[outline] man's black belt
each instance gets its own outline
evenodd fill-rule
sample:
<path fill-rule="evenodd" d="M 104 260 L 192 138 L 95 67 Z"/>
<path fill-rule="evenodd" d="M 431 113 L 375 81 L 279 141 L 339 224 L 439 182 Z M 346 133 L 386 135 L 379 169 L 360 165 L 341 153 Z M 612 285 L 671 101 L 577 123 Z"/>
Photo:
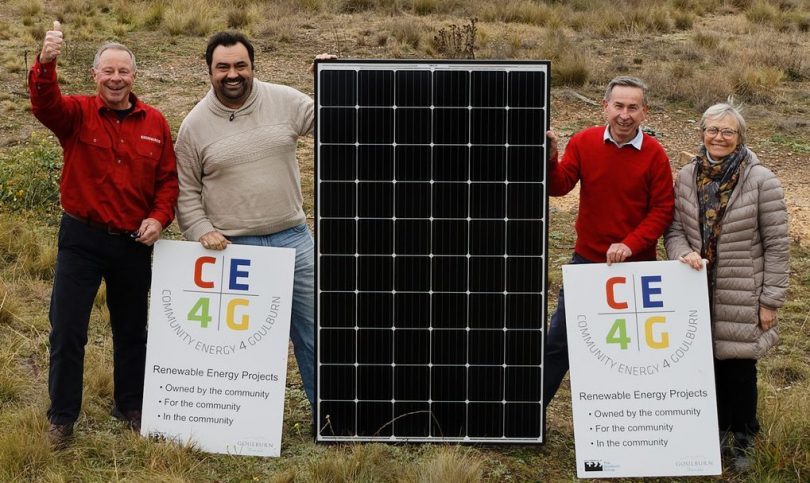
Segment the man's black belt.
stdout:
<path fill-rule="evenodd" d="M 92 228 L 103 232 L 110 235 L 129 235 L 133 230 L 123 230 L 104 223 L 98 222 L 85 218 L 77 216 L 67 212 L 65 212 L 66 215 L 75 220 Z"/>

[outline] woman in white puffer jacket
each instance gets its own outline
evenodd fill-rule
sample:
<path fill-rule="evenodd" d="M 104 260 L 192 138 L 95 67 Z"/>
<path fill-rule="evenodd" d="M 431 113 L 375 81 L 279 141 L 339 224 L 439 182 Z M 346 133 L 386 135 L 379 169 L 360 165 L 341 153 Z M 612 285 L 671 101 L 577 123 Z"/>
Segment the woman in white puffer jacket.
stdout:
<path fill-rule="evenodd" d="M 746 124 L 738 109 L 730 102 L 708 107 L 700 122 L 703 144 L 698 155 L 678 173 L 675 183 L 675 208 L 673 221 L 664 238 L 669 259 L 678 259 L 698 270 L 706 258 L 709 283 L 719 426 L 722 441 L 734 450 L 734 464 L 740 471 L 751 465 L 747 450 L 759 428 L 756 412 L 757 404 L 756 361 L 778 342 L 777 311 L 784 303 L 789 271 L 789 245 L 787 213 L 782 186 L 777 178 L 746 146 Z M 735 436 L 731 447 L 730 434 Z"/>

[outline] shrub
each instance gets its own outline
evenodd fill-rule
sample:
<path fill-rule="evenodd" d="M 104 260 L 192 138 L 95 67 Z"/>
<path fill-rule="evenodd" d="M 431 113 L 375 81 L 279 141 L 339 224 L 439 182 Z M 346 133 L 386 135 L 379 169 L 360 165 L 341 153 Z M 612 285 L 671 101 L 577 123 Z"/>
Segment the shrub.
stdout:
<path fill-rule="evenodd" d="M 38 15 L 42 12 L 42 4 L 41 0 L 25 0 L 17 2 L 17 7 L 19 14 L 23 17 L 34 17 Z"/>
<path fill-rule="evenodd" d="M 137 6 L 130 1 L 120 0 L 114 4 L 115 14 L 115 19 L 121 24 L 131 25 L 135 23 L 137 11 L 135 10 L 140 7 Z"/>
<path fill-rule="evenodd" d="M 372 9 L 375 5 L 374 0 L 341 0 L 338 6 L 338 10 L 342 13 L 355 13 L 364 11 Z"/>
<path fill-rule="evenodd" d="M 412 19 L 406 19 L 400 18 L 392 21 L 389 28 L 391 36 L 398 40 L 398 41 L 415 49 L 419 47 L 422 38 L 423 26 L 420 22 Z"/>
<path fill-rule="evenodd" d="M 696 15 L 701 16 L 707 13 L 715 11 L 723 2 L 723 0 L 672 0 L 671 4 L 677 12 L 689 12 Z"/>
<path fill-rule="evenodd" d="M 62 164 L 61 150 L 57 147 L 52 138 L 36 132 L 22 145 L 8 151 L 0 157 L 0 211 L 30 210 L 49 213 L 57 211 L 59 207 L 59 182 Z"/>
<path fill-rule="evenodd" d="M 745 13 L 746 18 L 753 23 L 763 24 L 772 23 L 779 15 L 779 10 L 773 5 L 763 0 L 759 0 L 752 5 Z"/>
<path fill-rule="evenodd" d="M 680 61 L 695 63 L 700 62 L 704 59 L 705 55 L 701 49 L 694 45 L 690 44 L 684 44 L 679 46 L 673 47 L 672 54 L 675 54 Z"/>
<path fill-rule="evenodd" d="M 552 85 L 563 85 L 575 87 L 580 87 L 586 84 L 589 79 L 591 74 L 588 65 L 588 60 L 586 56 L 579 52 L 575 51 L 562 57 L 552 65 Z"/>
<path fill-rule="evenodd" d="M 587 31 L 598 37 L 609 38 L 624 33 L 628 30 L 628 26 L 621 11 L 615 8 L 598 11 L 591 11 L 577 12 L 571 16 L 569 21 L 572 28 L 578 31 Z"/>
<path fill-rule="evenodd" d="M 703 30 L 696 30 L 692 35 L 692 39 L 695 44 L 703 48 L 708 49 L 715 49 L 720 43 L 720 37 L 715 33 Z"/>
<path fill-rule="evenodd" d="M 729 3 L 735 7 L 740 9 L 744 9 L 748 8 L 752 5 L 753 1 L 754 0 L 731 0 Z"/>
<path fill-rule="evenodd" d="M 205 36 L 215 29 L 217 11 L 215 7 L 203 0 L 194 0 L 188 1 L 174 0 L 166 10 L 164 16 L 164 24 L 171 35 Z"/>
<path fill-rule="evenodd" d="M 540 4 L 525 0 L 520 1 L 511 1 L 503 5 L 495 7 L 500 15 L 500 19 L 506 22 L 516 22 L 541 26 L 548 25 L 555 17 L 554 10 L 546 5 L 541 3 Z"/>
<path fill-rule="evenodd" d="M 690 30 L 693 26 L 695 17 L 692 13 L 688 12 L 679 11 L 675 11 L 672 15 L 673 22 L 676 29 L 681 30 Z"/>
<path fill-rule="evenodd" d="M 259 31 L 259 36 L 272 38 L 272 39 L 282 43 L 289 43 L 295 38 L 296 28 L 287 19 L 280 18 L 267 21 Z"/>
<path fill-rule="evenodd" d="M 129 31 L 129 27 L 125 24 L 115 24 L 112 28 L 112 33 L 115 39 L 122 39 Z"/>
<path fill-rule="evenodd" d="M 323 8 L 324 0 L 296 0 L 300 10 L 309 11 L 319 11 Z"/>
<path fill-rule="evenodd" d="M 573 43 L 565 34 L 562 30 L 556 29 L 546 31 L 541 43 L 540 50 L 541 57 L 555 61 L 561 59 L 570 54 L 578 51 Z"/>
<path fill-rule="evenodd" d="M 761 34 L 750 39 L 748 48 L 736 51 L 737 63 L 741 65 L 761 65 L 773 67 L 783 72 L 787 80 L 794 81 L 801 81 L 810 78 L 810 53 L 802 47 L 801 42 L 797 39 L 785 42 L 768 34 Z"/>
<path fill-rule="evenodd" d="M 165 4 L 162 2 L 151 2 L 145 12 L 142 23 L 148 29 L 153 30 L 158 28 L 163 22 L 165 11 Z"/>
<path fill-rule="evenodd" d="M 748 481 L 804 481 L 801 475 L 806 474 L 808 458 L 808 442 L 806 434 L 810 434 L 810 420 L 806 416 L 810 410 L 810 400 L 807 396 L 810 385 L 810 372 L 806 363 L 807 313 L 806 301 L 808 284 L 806 251 L 796 247 L 792 252 L 791 288 L 787 303 L 780 311 L 780 324 L 785 335 L 782 344 L 784 348 L 764 359 L 763 374 L 760 378 L 760 401 L 762 434 L 768 436 L 757 441 L 754 462 Z"/>
<path fill-rule="evenodd" d="M 326 482 L 377 481 L 380 475 L 390 472 L 393 463 L 390 452 L 387 447 L 377 444 L 369 445 L 356 445 L 342 452 L 339 457 L 314 459 L 309 463 L 312 480 Z"/>
<path fill-rule="evenodd" d="M 666 10 L 661 8 L 650 10 L 646 17 L 646 23 L 647 31 L 659 32 L 664 33 L 672 31 L 672 22 Z"/>
<path fill-rule="evenodd" d="M 3 67 L 7 72 L 12 73 L 22 73 L 25 71 L 25 67 L 20 57 L 12 57 L 6 56 L 3 61 Z"/>
<path fill-rule="evenodd" d="M 438 4 L 438 0 L 413 0 L 412 6 L 414 14 L 421 15 L 428 15 L 436 11 Z"/>
<path fill-rule="evenodd" d="M 43 238 L 29 226 L 26 221 L 0 213 L 0 225 L 3 229 L 0 233 L 0 267 L 8 268 L 3 274 L 3 280 L 13 280 L 18 278 L 31 277 L 41 279 L 48 279 L 52 277 L 56 259 L 56 251 L 55 240 L 51 237 Z M 6 314 L 0 316 L 0 323 L 9 322 L 12 315 L 22 313 L 12 309 L 19 306 L 10 292 L 3 294 L 4 286 L 0 279 L 0 303 L 5 296 L 7 299 L 5 308 Z"/>
<path fill-rule="evenodd" d="M 471 483 L 483 481 L 483 461 L 469 450 L 448 447 L 440 450 L 427 461 L 419 465 L 419 475 L 413 480 L 428 483 L 452 482 L 461 483 Z"/>
<path fill-rule="evenodd" d="M 28 27 L 27 30 L 28 33 L 31 38 L 38 43 L 42 42 L 45 36 L 46 32 L 44 25 L 39 24 L 35 24 Z"/>
<path fill-rule="evenodd" d="M 795 21 L 797 28 L 800 32 L 806 32 L 810 31 L 810 14 L 799 14 L 795 17 Z"/>
<path fill-rule="evenodd" d="M 715 72 L 704 69 L 695 69 L 683 63 L 677 63 L 663 69 L 655 66 L 648 67 L 645 71 L 643 77 L 656 95 L 670 101 L 685 102 L 692 106 L 696 112 L 701 112 L 711 105 L 727 98 L 734 88 L 727 76 L 718 76 Z"/>
<path fill-rule="evenodd" d="M 458 58 L 475 59 L 477 29 L 476 24 L 478 18 L 472 18 L 467 25 L 459 26 L 454 24 L 441 28 L 434 37 L 433 42 L 433 46 L 437 53 L 447 58 Z"/>
<path fill-rule="evenodd" d="M 18 301 L 5 282 L 0 282 L 0 325 L 11 325 L 19 316 L 23 311 L 22 304 Z M 6 384 L 0 375 L 0 407 L 2 407 L 3 403 L 9 400 L 12 393 L 12 387 L 6 387 Z M 0 372 L 5 375 L 9 372 L 5 361 L 0 358 Z M 0 357 L 2 358 L 4 354 L 0 354 Z"/>
<path fill-rule="evenodd" d="M 228 10 L 226 14 L 226 24 L 229 29 L 242 29 L 247 26 L 250 22 L 250 18 L 246 9 L 237 7 L 233 7 Z"/>
<path fill-rule="evenodd" d="M 0 423 L 4 428 L 13 429 L 0 434 L 0 481 L 26 481 L 43 480 L 41 476 L 53 456 L 43 437 L 47 421 L 40 406 L 40 401 L 36 399 L 19 407 L 4 407 L 0 414 Z M 39 384 L 38 380 L 32 378 L 32 374 L 26 373 L 27 384 Z"/>
<path fill-rule="evenodd" d="M 768 102 L 774 99 L 775 95 L 774 90 L 780 83 L 784 77 L 784 73 L 778 68 L 767 66 L 761 66 L 743 65 L 740 70 L 732 71 L 732 81 L 734 85 L 734 92 L 742 97 L 742 99 L 753 103 L 761 103 Z"/>

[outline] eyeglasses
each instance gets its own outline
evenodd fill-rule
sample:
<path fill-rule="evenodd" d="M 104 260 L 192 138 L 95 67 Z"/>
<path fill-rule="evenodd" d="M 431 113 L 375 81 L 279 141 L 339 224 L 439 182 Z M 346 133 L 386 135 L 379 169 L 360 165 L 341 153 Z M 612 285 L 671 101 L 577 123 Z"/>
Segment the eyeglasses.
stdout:
<path fill-rule="evenodd" d="M 716 136 L 718 133 L 725 139 L 730 139 L 734 137 L 738 132 L 737 130 L 729 129 L 720 129 L 716 127 L 709 127 L 703 129 L 704 133 L 712 137 Z"/>

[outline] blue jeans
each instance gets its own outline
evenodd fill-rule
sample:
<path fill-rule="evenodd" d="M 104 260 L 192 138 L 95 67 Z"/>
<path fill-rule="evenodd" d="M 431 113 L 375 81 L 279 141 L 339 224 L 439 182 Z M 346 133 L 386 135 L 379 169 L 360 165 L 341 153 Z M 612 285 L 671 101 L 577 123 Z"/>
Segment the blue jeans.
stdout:
<path fill-rule="evenodd" d="M 292 312 L 290 334 L 294 347 L 294 351 L 305 391 L 312 409 L 315 405 L 315 372 L 314 341 L 315 337 L 314 314 L 314 241 L 305 223 L 276 233 L 267 235 L 229 236 L 228 239 L 235 244 L 276 247 L 292 248 L 296 249 L 296 256 L 292 303 Z"/>
<path fill-rule="evenodd" d="M 557 308 L 551 319 L 547 333 L 545 350 L 543 396 L 543 405 L 547 407 L 555 395 L 563 378 L 569 369 L 565 304 L 563 287 L 560 287 Z M 570 264 L 577 264 L 594 263 L 574 253 Z"/>

